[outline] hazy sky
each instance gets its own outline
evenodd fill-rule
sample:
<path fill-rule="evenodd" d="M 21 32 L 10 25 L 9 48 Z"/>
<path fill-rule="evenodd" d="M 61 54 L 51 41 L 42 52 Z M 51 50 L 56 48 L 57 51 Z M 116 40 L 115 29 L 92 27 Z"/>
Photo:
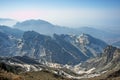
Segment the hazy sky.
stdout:
<path fill-rule="evenodd" d="M 95 26 L 99 27 L 110 26 L 120 26 L 120 0 L 0 0 L 0 18 L 10 18 L 19 20 L 34 19 L 39 19 L 46 20 L 54 24 L 60 25 L 73 27 L 88 26 Z"/>

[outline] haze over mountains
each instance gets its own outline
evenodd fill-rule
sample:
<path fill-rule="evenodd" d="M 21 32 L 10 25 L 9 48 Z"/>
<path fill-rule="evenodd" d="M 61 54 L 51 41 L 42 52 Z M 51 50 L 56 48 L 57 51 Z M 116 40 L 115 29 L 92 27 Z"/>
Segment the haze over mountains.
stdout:
<path fill-rule="evenodd" d="M 46 71 L 50 73 L 48 74 L 53 74 L 64 78 L 75 79 L 92 78 L 90 77 L 100 76 L 105 73 L 107 77 L 110 69 L 114 72 L 114 70 L 120 70 L 119 65 L 120 65 L 119 54 L 120 56 L 119 44 L 120 38 L 120 34 L 116 32 L 116 33 L 111 32 L 107 30 L 103 30 L 89 27 L 71 28 L 57 26 L 53 24 L 43 20 L 37 20 L 31 19 L 33 20 L 28 20 L 21 22 L 17 22 L 14 26 L 8 27 L 6 22 L 4 25 L 0 24 L 0 65 L 2 65 L 6 66 L 6 68 L 0 67 L 0 68 L 10 72 L 14 73 L 14 70 L 23 73 L 31 71 Z M 110 43 L 114 43 L 113 44 L 109 46 Z M 113 46 L 117 46 L 118 47 L 113 47 Z M 3 22 L 5 21 L 4 19 Z"/>
<path fill-rule="evenodd" d="M 118 29 L 115 30 L 114 28 L 112 28 L 108 29 L 110 28 L 104 28 L 100 29 L 100 28 L 98 29 L 91 26 L 86 27 L 74 28 L 63 27 L 64 25 L 62 26 L 58 26 L 43 20 L 33 20 L 35 19 L 27 20 L 22 22 L 18 22 L 15 20 L 9 19 L 0 19 L 4 21 L 0 24 L 2 25 L 2 23 L 6 23 L 4 24 L 5 25 L 9 25 L 9 23 L 7 23 L 6 24 L 7 20 L 11 21 L 13 24 L 12 24 L 14 28 L 16 28 L 24 31 L 33 30 L 39 33 L 47 35 L 53 35 L 54 33 L 59 34 L 73 34 L 80 35 L 78 34 L 84 33 L 92 35 L 92 36 L 100 39 L 106 42 L 111 44 L 120 40 L 119 36 L 120 36 L 119 32 L 119 28 L 120 27 L 115 27 L 118 28 Z M 16 21 L 16 24 L 13 22 Z"/>
<path fill-rule="evenodd" d="M 6 18 L 0 18 L 0 25 L 4 25 L 9 26 L 11 27 L 17 23 L 17 20 L 10 19 Z"/>

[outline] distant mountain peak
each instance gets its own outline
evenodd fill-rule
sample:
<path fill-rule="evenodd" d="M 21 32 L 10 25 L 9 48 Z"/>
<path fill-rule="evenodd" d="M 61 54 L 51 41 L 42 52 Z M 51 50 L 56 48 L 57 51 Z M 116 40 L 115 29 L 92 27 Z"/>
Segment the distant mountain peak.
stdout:
<path fill-rule="evenodd" d="M 11 27 L 17 23 L 17 21 L 13 19 L 5 18 L 0 18 L 0 25 L 10 26 Z"/>
<path fill-rule="evenodd" d="M 35 22 L 38 23 L 36 22 L 43 23 L 47 23 L 51 24 L 49 22 L 39 19 L 32 19 L 30 20 L 26 20 L 26 22 Z"/>
<path fill-rule="evenodd" d="M 31 31 L 32 30 L 42 34 L 47 34 L 48 35 L 54 33 L 53 29 L 54 27 L 55 26 L 50 23 L 46 21 L 42 20 L 38 19 L 40 20 L 36 20 L 32 19 L 31 20 L 27 20 L 22 22 L 19 22 L 14 25 L 14 27 L 24 31 Z"/>
<path fill-rule="evenodd" d="M 28 25 L 26 27 L 31 25 L 32 26 L 36 26 L 34 27 L 38 26 L 39 28 L 40 25 L 52 25 L 52 24 L 46 21 L 38 19 L 39 20 L 32 19 L 28 20 L 16 23 L 17 24 L 13 26 L 20 25 Z M 44 27 L 45 26 L 43 26 L 43 27 Z"/>

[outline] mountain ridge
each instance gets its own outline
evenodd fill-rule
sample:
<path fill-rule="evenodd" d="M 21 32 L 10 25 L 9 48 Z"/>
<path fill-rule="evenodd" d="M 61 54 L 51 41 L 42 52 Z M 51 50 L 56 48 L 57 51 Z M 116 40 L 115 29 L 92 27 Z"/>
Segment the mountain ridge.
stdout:
<path fill-rule="evenodd" d="M 87 54 L 87 57 L 86 54 L 85 56 L 86 52 L 82 53 L 84 52 L 82 51 L 84 48 L 79 47 L 75 47 L 78 45 L 83 46 L 82 44 L 78 43 L 75 43 L 74 45 L 69 41 L 65 40 L 65 38 L 61 36 L 63 35 L 54 34 L 51 38 L 51 36 L 44 35 L 34 31 L 27 31 L 21 34 L 20 33 L 21 37 L 16 37 L 16 35 L 9 35 L 9 32 L 6 32 L 10 29 L 11 30 L 11 28 L 4 27 L 6 28 L 1 28 L 2 31 L 5 31 L 5 33 L 2 33 L 7 35 L 5 36 L 9 38 L 5 40 L 5 41 L 9 42 L 9 40 L 12 44 L 6 48 L 8 48 L 7 56 L 27 56 L 33 58 L 38 59 L 43 62 L 45 61 L 58 63 L 63 64 L 76 64 L 80 62 L 80 61 L 84 61 L 91 57 L 96 57 L 92 54 L 96 54 L 97 57 L 99 55 L 95 52 L 99 51 L 93 47 L 95 46 L 91 46 L 94 45 L 99 45 L 102 50 L 103 48 L 108 45 L 102 41 L 98 40 L 95 40 L 95 38 L 90 38 L 94 40 L 93 42 L 89 40 L 87 41 L 89 41 L 93 44 L 92 45 L 88 45 L 87 46 L 91 47 L 90 49 L 86 49 L 88 48 L 86 47 L 85 50 L 88 50 Z M 74 42 L 79 39 L 80 38 L 75 37 L 70 39 L 74 39 L 75 40 Z M 2 51 L 4 52 L 5 47 L 4 46 L 3 51 L 1 47 L 1 52 L 0 52 L 2 55 Z M 102 43 L 104 44 L 104 46 L 97 44 L 98 43 Z M 3 45 L 4 45 L 4 42 L 0 44 Z M 68 35 L 69 39 L 71 35 Z M 89 51 L 91 49 L 94 49 L 94 50 Z M 15 33 L 17 33 L 16 28 L 15 31 L 16 31 Z M 12 30 L 11 33 L 12 31 L 14 32 L 14 30 Z M 4 30 L 8 29 L 7 30 L 7 31 Z M 103 51 L 101 50 L 100 50 L 101 52 Z M 88 38 L 90 37 L 89 35 Z M 1 38 L 3 38 L 2 36 Z M 86 44 L 85 46 L 84 46 L 85 48 Z M 90 55 L 91 54 L 93 55 Z"/>
<path fill-rule="evenodd" d="M 42 20 L 38 19 L 40 20 L 36 20 L 32 19 L 33 20 L 27 20 L 22 22 L 18 22 L 15 26 L 14 24 L 14 27 L 25 31 L 33 30 L 42 34 L 51 35 L 55 34 L 53 33 L 60 34 L 74 34 L 78 35 L 82 33 L 86 33 L 92 35 L 94 37 L 99 38 L 109 43 L 113 43 L 111 42 L 118 40 L 116 41 L 120 40 L 119 35 L 120 37 L 120 34 L 115 34 L 111 32 L 107 31 L 109 30 L 105 30 L 89 27 L 74 28 L 69 28 L 65 27 L 57 26 L 46 21 Z M 42 24 L 40 23 L 43 22 Z M 27 24 L 24 24 L 25 23 Z"/>

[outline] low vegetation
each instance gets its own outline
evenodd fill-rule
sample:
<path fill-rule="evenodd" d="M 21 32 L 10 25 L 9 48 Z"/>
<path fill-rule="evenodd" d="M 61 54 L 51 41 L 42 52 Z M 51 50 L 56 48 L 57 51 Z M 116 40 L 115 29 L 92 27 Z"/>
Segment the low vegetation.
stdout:
<path fill-rule="evenodd" d="M 56 74 L 54 74 L 48 71 L 44 70 L 42 71 L 32 72 L 28 72 L 20 74 L 22 76 L 26 79 L 24 80 L 71 80 L 73 79 L 68 79 L 63 77 Z"/>

